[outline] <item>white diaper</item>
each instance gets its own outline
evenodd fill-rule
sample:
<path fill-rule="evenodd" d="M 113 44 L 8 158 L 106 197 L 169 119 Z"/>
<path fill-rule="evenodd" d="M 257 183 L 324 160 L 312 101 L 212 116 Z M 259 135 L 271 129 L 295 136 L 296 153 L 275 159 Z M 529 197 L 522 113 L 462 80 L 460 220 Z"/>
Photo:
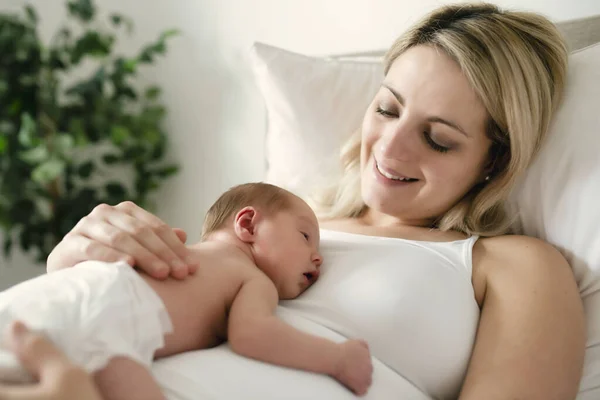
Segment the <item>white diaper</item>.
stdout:
<path fill-rule="evenodd" d="M 137 272 L 124 262 L 110 263 L 87 261 L 70 268 L 38 277 L 20 284 L 0 293 L 0 332 L 5 332 L 10 323 L 17 319 L 23 321 L 30 329 L 42 332 L 61 348 L 72 361 L 89 372 L 93 372 L 104 367 L 113 356 L 125 356 L 147 366 L 151 364 L 155 351 L 164 346 L 164 335 L 172 331 L 172 324 L 162 301 Z M 9 361 L 14 359 L 7 355 L 7 350 L 0 345 L 0 378 L 0 380 L 23 380 L 22 370 L 9 372 Z"/>

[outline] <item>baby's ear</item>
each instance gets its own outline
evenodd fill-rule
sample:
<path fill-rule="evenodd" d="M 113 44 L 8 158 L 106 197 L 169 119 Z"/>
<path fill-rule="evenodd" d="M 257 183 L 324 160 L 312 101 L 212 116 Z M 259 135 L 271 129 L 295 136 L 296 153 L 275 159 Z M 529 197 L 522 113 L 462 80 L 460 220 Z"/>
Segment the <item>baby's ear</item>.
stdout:
<path fill-rule="evenodd" d="M 238 238 L 244 242 L 249 243 L 253 243 L 255 240 L 255 230 L 259 217 L 257 210 L 253 207 L 249 206 L 245 207 L 236 214 L 234 218 L 234 230 Z"/>

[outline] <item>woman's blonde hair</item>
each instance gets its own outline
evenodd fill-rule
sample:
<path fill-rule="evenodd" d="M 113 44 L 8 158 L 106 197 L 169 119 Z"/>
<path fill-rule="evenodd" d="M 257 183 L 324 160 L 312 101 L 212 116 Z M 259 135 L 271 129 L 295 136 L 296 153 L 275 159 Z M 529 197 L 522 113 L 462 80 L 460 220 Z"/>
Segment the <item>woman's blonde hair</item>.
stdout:
<path fill-rule="evenodd" d="M 538 150 L 560 101 L 565 83 L 568 53 L 563 38 L 555 26 L 543 16 L 527 12 L 503 11 L 493 4 L 478 3 L 445 6 L 435 10 L 397 39 L 384 57 L 385 74 L 397 57 L 413 46 L 430 45 L 442 50 L 456 61 L 485 106 L 489 115 L 486 132 L 492 143 L 489 154 L 492 172 L 490 181 L 476 185 L 456 204 L 434 223 L 440 230 L 454 230 L 470 234 L 490 236 L 506 233 L 511 223 L 505 212 L 504 203 L 516 180 L 525 170 Z M 342 149 L 341 160 L 344 172 L 340 180 L 312 198 L 312 204 L 320 218 L 330 219 L 360 216 L 366 209 L 360 190 L 360 156 L 361 134 L 357 131 Z"/>

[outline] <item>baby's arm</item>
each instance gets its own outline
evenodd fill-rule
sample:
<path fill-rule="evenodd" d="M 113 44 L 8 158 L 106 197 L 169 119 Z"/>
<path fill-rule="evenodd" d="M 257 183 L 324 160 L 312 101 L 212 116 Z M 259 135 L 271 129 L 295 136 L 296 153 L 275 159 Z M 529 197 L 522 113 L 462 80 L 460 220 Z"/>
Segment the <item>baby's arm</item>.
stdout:
<path fill-rule="evenodd" d="M 251 278 L 243 284 L 232 304 L 229 317 L 228 334 L 229 343 L 235 352 L 248 357 L 283 366 L 329 375 L 337 379 L 358 394 L 365 394 L 371 383 L 372 366 L 367 343 L 357 340 L 350 340 L 339 344 L 329 340 L 308 334 L 296 329 L 277 318 L 274 314 L 278 301 L 278 293 L 272 282 L 263 276 Z"/>

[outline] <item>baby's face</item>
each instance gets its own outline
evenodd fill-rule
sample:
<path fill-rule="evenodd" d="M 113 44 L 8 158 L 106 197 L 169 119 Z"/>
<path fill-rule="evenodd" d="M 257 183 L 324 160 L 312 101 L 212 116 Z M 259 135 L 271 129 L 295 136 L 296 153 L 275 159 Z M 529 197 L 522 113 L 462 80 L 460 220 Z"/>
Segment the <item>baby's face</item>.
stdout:
<path fill-rule="evenodd" d="M 307 204 L 299 199 L 294 199 L 292 208 L 278 213 L 266 220 L 261 232 L 260 243 L 258 247 L 257 261 L 260 267 L 271 279 L 276 285 L 281 299 L 289 299 L 297 297 L 315 282 L 319 275 L 319 269 L 323 259 L 319 251 L 319 243 L 320 239 L 318 223 L 315 214 Z"/>

